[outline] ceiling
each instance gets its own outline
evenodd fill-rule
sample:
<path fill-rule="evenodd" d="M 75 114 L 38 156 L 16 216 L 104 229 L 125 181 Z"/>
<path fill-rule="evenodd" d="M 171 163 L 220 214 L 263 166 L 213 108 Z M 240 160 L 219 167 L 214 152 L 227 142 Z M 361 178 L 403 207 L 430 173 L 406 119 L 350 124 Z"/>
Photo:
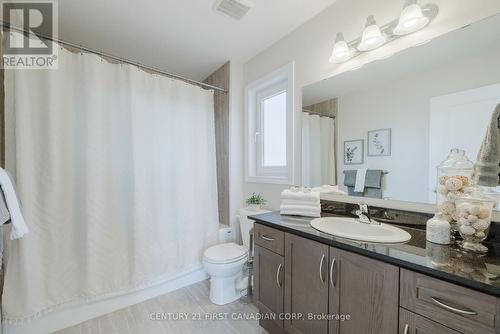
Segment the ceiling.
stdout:
<path fill-rule="evenodd" d="M 244 62 L 256 55 L 335 2 L 335 0 L 253 0 L 255 5 L 240 22 L 213 11 L 214 0 L 134 0 L 59 0 L 59 37 L 64 40 L 109 53 L 201 81 L 228 60 Z"/>

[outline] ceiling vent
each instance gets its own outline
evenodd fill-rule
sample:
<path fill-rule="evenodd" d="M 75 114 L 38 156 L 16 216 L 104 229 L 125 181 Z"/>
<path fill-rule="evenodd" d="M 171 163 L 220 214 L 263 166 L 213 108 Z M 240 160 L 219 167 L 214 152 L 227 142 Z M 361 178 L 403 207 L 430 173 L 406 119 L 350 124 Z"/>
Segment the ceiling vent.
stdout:
<path fill-rule="evenodd" d="M 241 20 L 253 6 L 252 2 L 248 0 L 217 0 L 215 4 L 215 10 L 223 14 L 231 17 L 237 20 Z"/>

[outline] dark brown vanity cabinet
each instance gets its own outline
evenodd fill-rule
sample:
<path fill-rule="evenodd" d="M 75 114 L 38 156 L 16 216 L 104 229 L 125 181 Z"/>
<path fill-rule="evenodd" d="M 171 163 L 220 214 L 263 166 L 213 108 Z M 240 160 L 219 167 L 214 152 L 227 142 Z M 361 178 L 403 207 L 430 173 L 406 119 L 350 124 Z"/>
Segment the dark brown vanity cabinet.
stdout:
<path fill-rule="evenodd" d="M 268 315 L 267 319 L 261 321 L 261 325 L 267 330 L 272 333 L 278 333 L 282 331 L 283 327 L 283 320 L 280 316 L 284 310 L 284 260 L 282 256 L 271 251 L 263 247 L 255 245 L 254 262 L 255 273 L 254 280 L 254 296 L 255 304 L 262 314 Z"/>
<path fill-rule="evenodd" d="M 398 332 L 398 318 L 399 268 L 395 266 L 352 253 L 331 247 L 330 252 L 330 314 L 348 315 L 351 319 L 343 321 L 331 320 L 329 334 L 348 334 L 353 333 L 376 334 L 389 334 Z"/>
<path fill-rule="evenodd" d="M 477 334 L 500 334 L 500 299 L 486 294 L 361 255 L 329 246 L 325 244 L 255 223 L 256 234 L 255 263 L 255 303 L 262 313 L 276 315 L 274 320 L 261 320 L 261 325 L 271 334 L 283 333 L 298 334 Z M 336 316 L 350 317 L 339 321 Z"/>
<path fill-rule="evenodd" d="M 285 313 L 288 317 L 285 321 L 285 329 L 287 333 L 294 334 L 328 334 L 328 322 L 327 318 L 322 318 L 321 315 L 328 315 L 329 272 L 328 268 L 329 260 L 329 246 L 287 233 L 285 235 Z"/>
<path fill-rule="evenodd" d="M 426 318 L 401 308 L 400 310 L 400 314 L 399 333 L 402 334 L 461 334 L 460 333 Z"/>

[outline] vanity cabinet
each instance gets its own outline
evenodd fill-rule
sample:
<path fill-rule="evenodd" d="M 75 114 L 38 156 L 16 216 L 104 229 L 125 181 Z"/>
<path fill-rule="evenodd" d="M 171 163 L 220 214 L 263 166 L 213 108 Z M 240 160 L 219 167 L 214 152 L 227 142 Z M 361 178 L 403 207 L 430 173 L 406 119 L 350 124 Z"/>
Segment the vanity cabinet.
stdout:
<path fill-rule="evenodd" d="M 374 334 L 500 334 L 500 299 L 483 293 L 348 251 L 343 250 L 309 239 L 256 223 L 255 272 L 254 280 L 255 290 L 255 302 L 261 313 L 275 315 L 275 319 L 259 321 L 270 334 L 284 333 L 295 334 L 351 334 L 355 333 Z M 350 316 L 348 320 L 338 321 L 336 315 Z"/>
<path fill-rule="evenodd" d="M 263 247 L 256 245 L 254 251 L 254 266 L 255 270 L 254 283 L 254 296 L 255 304 L 262 314 L 265 314 L 267 319 L 261 320 L 260 325 L 272 333 L 281 333 L 284 326 L 283 320 L 280 316 L 284 310 L 284 260 L 282 256 L 271 251 Z"/>
<path fill-rule="evenodd" d="M 439 324 L 433 321 L 409 311 L 402 308 L 400 310 L 400 314 L 399 333 L 402 334 L 460 334 L 460 333 L 445 326 Z"/>
<path fill-rule="evenodd" d="M 360 255 L 330 247 L 330 314 L 341 314 L 350 316 L 350 320 L 342 321 L 330 320 L 330 334 L 348 334 L 353 333 L 376 334 L 386 334 L 397 333 L 398 329 L 399 287 L 399 268 L 395 266 Z"/>
<path fill-rule="evenodd" d="M 500 305 L 498 298 L 466 288 L 405 269 L 401 269 L 401 276 L 400 281 L 401 287 L 400 306 L 414 313 L 428 318 L 434 321 L 445 325 L 460 333 L 469 334 L 491 334 L 500 332 L 500 327 L 498 323 L 500 319 L 499 315 Z"/>
<path fill-rule="evenodd" d="M 285 235 L 285 314 L 289 316 L 285 321 L 285 329 L 287 333 L 294 334 L 328 334 L 328 321 L 326 317 L 322 318 L 321 315 L 328 315 L 329 272 L 328 268 L 329 246 L 287 233 Z M 310 315 L 316 316 L 311 320 Z"/>

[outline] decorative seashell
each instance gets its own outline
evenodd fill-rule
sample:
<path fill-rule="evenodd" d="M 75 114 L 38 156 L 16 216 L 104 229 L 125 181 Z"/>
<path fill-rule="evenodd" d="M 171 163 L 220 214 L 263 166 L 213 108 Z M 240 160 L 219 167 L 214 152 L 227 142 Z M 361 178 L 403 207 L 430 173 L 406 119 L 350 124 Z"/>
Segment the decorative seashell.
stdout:
<path fill-rule="evenodd" d="M 461 217 L 458 219 L 458 223 L 461 225 L 468 225 L 472 224 L 468 221 L 469 220 L 463 217 Z"/>
<path fill-rule="evenodd" d="M 475 238 L 476 237 L 480 239 L 486 238 L 484 237 L 486 236 L 484 232 L 480 231 L 481 232 L 476 232 L 475 234 Z"/>
<path fill-rule="evenodd" d="M 454 176 L 457 178 L 461 180 L 464 188 L 465 187 L 466 187 L 470 185 L 470 181 L 469 177 L 461 175 L 457 175 L 459 176 Z"/>
<path fill-rule="evenodd" d="M 446 187 L 446 186 L 440 184 L 437 189 L 437 191 L 439 194 L 446 195 L 448 192 L 447 188 Z"/>
<path fill-rule="evenodd" d="M 484 206 L 482 206 L 478 214 L 478 217 L 481 219 L 485 219 L 490 217 L 490 210 Z"/>
<path fill-rule="evenodd" d="M 461 180 L 453 177 L 446 180 L 445 185 L 447 189 L 448 190 L 453 192 L 456 191 L 460 190 L 463 186 L 463 184 Z"/>
<path fill-rule="evenodd" d="M 461 225 L 459 228 L 460 233 L 467 236 L 474 235 L 472 234 L 476 233 L 476 230 L 470 226 L 465 225 Z"/>
<path fill-rule="evenodd" d="M 448 176 L 440 176 L 439 179 L 439 184 L 444 186 L 448 178 Z"/>
<path fill-rule="evenodd" d="M 454 203 L 449 201 L 445 201 L 438 205 L 438 211 L 446 215 L 451 215 L 454 211 L 455 213 L 455 205 Z"/>
<path fill-rule="evenodd" d="M 454 201 L 458 198 L 456 197 L 460 197 L 464 194 L 463 193 L 462 191 L 449 191 L 446 197 L 448 201 Z"/>
<path fill-rule="evenodd" d="M 488 220 L 483 219 L 479 219 L 476 223 L 472 224 L 472 227 L 477 231 L 482 231 L 487 230 L 490 224 L 488 221 Z"/>
<path fill-rule="evenodd" d="M 478 217 L 476 216 L 471 214 L 471 216 L 470 214 L 467 218 L 470 223 L 476 223 L 478 221 Z"/>
<path fill-rule="evenodd" d="M 482 206 L 478 205 L 472 205 L 469 210 L 470 214 L 475 215 L 477 216 L 480 212 Z"/>

